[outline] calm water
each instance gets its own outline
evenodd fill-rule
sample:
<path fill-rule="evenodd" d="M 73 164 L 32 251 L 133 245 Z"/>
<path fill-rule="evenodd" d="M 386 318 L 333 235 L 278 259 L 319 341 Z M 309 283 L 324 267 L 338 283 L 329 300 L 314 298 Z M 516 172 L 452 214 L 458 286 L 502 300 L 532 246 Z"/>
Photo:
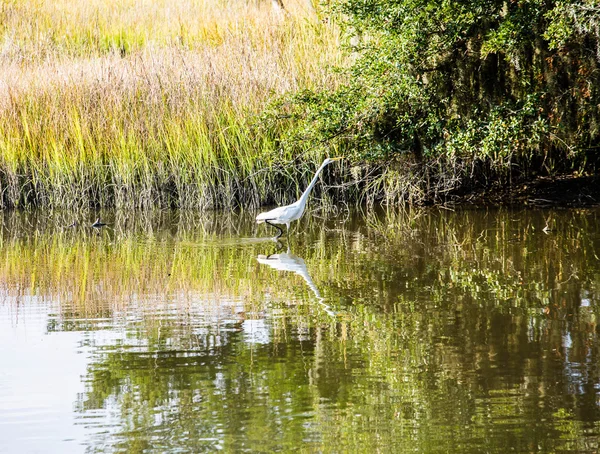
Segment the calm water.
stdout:
<path fill-rule="evenodd" d="M 153 213 L 139 215 L 101 213 L 110 226 L 98 232 L 87 228 L 61 229 L 73 220 L 68 213 L 3 213 L 0 240 L 0 452 L 10 453 L 247 451 L 492 453 L 521 452 L 598 452 L 600 431 L 600 210 L 520 211 L 426 211 L 410 214 L 342 215 L 324 220 L 313 214 L 295 226 L 290 240 L 278 244 L 266 237 L 273 232 L 252 223 L 252 215 Z M 80 219 L 91 223 L 93 213 Z"/>

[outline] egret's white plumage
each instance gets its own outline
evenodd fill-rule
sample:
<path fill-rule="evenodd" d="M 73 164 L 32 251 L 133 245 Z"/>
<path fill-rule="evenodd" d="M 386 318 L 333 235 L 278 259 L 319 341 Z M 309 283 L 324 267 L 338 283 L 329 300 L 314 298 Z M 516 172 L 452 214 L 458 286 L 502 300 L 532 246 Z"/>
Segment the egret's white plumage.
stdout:
<path fill-rule="evenodd" d="M 302 258 L 290 252 L 289 244 L 286 253 L 272 254 L 267 256 L 263 255 L 259 255 L 257 259 L 259 263 L 267 265 L 274 269 L 282 271 L 291 271 L 301 276 L 305 281 L 316 297 L 318 302 L 329 316 L 335 317 L 336 313 L 325 302 L 309 273 L 305 262 Z"/>
<path fill-rule="evenodd" d="M 315 174 L 309 185 L 297 201 L 289 205 L 276 208 L 267 212 L 261 213 L 255 218 L 258 223 L 266 222 L 276 228 L 280 231 L 277 237 L 281 236 L 283 232 L 281 228 L 280 228 L 273 224 L 286 224 L 288 231 L 291 222 L 297 220 L 303 215 L 309 195 L 317 181 L 320 173 L 329 163 L 341 159 L 341 157 L 336 158 L 329 158 L 325 159 Z"/>

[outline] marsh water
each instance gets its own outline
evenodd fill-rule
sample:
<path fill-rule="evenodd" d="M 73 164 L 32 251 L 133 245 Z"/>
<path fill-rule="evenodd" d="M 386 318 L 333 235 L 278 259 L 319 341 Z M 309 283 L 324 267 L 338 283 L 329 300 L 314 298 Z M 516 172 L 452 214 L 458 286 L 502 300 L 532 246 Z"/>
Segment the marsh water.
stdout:
<path fill-rule="evenodd" d="M 600 210 L 549 210 L 479 209 L 454 211 L 342 213 L 325 216 L 312 212 L 293 227 L 289 239 L 278 243 L 268 238 L 274 232 L 253 223 L 253 213 L 100 213 L 109 225 L 98 231 L 87 227 L 98 213 L 78 214 L 82 227 L 63 228 L 74 220 L 69 213 L 1 213 L 0 247 L 0 453 L 134 452 L 434 452 L 598 452 L 600 431 Z"/>

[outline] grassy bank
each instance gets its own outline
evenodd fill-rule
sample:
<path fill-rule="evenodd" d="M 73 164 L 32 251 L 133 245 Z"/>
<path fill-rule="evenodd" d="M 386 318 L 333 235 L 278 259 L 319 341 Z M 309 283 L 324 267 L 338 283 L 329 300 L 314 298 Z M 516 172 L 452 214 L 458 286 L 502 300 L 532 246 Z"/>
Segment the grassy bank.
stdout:
<path fill-rule="evenodd" d="M 382 201 L 386 203 L 442 203 L 478 194 L 486 201 L 519 185 L 529 188 L 532 181 L 562 175 L 594 177 L 599 167 L 598 46 L 594 15 L 587 25 L 585 8 L 571 14 L 551 5 L 503 10 L 504 2 L 494 2 L 493 20 L 487 22 L 474 4 L 465 17 L 432 1 L 427 4 L 436 15 L 422 15 L 420 6 L 407 2 L 396 5 L 375 1 L 363 12 L 358 2 L 332 2 L 331 17 L 321 17 L 306 0 L 286 1 L 287 14 L 272 10 L 271 2 L 184 0 L 180 2 L 95 0 L 89 2 L 37 0 L 28 2 L 0 0 L 0 207 L 37 206 L 75 208 L 94 206 L 135 208 L 172 207 L 201 209 L 286 203 L 296 199 L 325 155 L 344 155 L 349 159 L 325 172 L 326 199 L 355 203 Z M 594 184 L 585 189 L 587 203 L 598 203 L 600 196 Z M 397 22 L 380 19 L 379 14 L 397 17 Z M 438 28 L 441 22 L 455 25 Z M 317 184 L 316 195 L 325 187 Z"/>
<path fill-rule="evenodd" d="M 183 208 L 227 207 L 241 204 L 253 206 L 294 198 L 325 153 L 317 149 L 296 158 L 278 148 L 278 130 L 264 128 L 259 116 L 270 100 L 282 94 L 304 88 L 335 87 L 337 77 L 328 70 L 341 62 L 335 30 L 311 10 L 308 3 L 289 3 L 289 15 L 276 14 L 269 4 L 216 1 L 155 2 L 99 0 L 88 2 L 39 0 L 30 2 L 0 2 L 0 206 L 5 207 L 40 205 L 55 207 L 111 206 L 124 207 L 176 206 Z"/>

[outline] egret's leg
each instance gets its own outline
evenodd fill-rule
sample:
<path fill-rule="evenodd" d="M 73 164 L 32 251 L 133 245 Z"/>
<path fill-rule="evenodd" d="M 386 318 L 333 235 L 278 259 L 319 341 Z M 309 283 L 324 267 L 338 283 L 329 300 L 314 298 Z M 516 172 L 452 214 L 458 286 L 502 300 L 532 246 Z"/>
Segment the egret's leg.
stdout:
<path fill-rule="evenodd" d="M 266 258 L 269 259 L 274 255 L 280 251 L 283 250 L 283 244 L 278 240 L 280 239 L 276 239 L 275 238 L 276 242 L 277 249 L 275 253 L 267 255 Z M 289 245 L 288 247 L 288 255 L 289 253 Z"/>
<path fill-rule="evenodd" d="M 277 239 L 283 235 L 283 230 L 279 227 L 277 225 L 273 224 L 267 220 L 265 220 L 265 223 L 269 224 L 270 226 L 274 227 L 279 230 L 279 232 L 275 237 L 275 239 Z"/>

